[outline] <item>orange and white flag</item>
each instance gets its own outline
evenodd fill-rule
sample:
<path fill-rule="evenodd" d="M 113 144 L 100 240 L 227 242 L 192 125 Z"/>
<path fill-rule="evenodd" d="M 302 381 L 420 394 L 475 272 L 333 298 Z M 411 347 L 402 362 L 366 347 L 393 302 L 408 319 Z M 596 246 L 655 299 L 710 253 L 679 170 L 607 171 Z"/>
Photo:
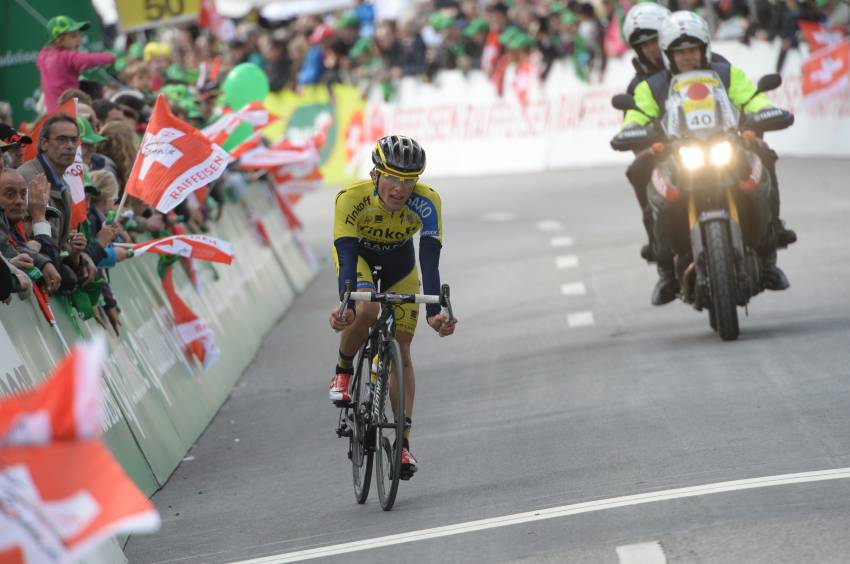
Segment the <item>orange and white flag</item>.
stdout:
<path fill-rule="evenodd" d="M 157 100 L 129 178 L 126 187 L 126 193 L 143 200 L 165 214 L 181 203 L 192 192 L 210 184 L 224 173 L 230 160 L 228 153 L 197 130 L 174 116 L 161 94 Z"/>
<path fill-rule="evenodd" d="M 233 246 L 230 242 L 201 234 L 187 234 L 183 235 L 176 235 L 132 245 L 135 256 L 148 252 L 158 254 L 179 256 L 194 259 L 227 264 L 231 264 L 234 256 Z"/>
<path fill-rule="evenodd" d="M 176 327 L 177 334 L 186 353 L 191 355 L 198 359 L 206 370 L 213 366 L 220 357 L 221 353 L 215 342 L 214 333 L 204 320 L 194 313 L 178 294 L 173 284 L 173 267 L 168 267 L 162 276 L 162 283 L 163 289 L 171 305 Z"/>
<path fill-rule="evenodd" d="M 271 113 L 263 106 L 261 102 L 255 101 L 244 106 L 237 111 L 226 114 L 202 130 L 202 133 L 213 142 L 220 145 L 224 143 L 236 130 L 243 122 L 249 123 L 255 132 L 266 127 L 280 118 Z"/>
<path fill-rule="evenodd" d="M 804 62 L 802 69 L 803 80 L 802 89 L 804 97 L 807 101 L 816 102 L 827 98 L 843 88 L 847 88 L 850 83 L 850 41 L 845 40 L 821 51 Z"/>
<path fill-rule="evenodd" d="M 69 355 L 59 363 L 51 377 L 36 389 L 27 393 L 0 400 L 0 448 L 28 445 L 42 445 L 52 442 L 95 438 L 99 436 L 104 425 L 101 383 L 106 343 L 101 339 L 75 346 Z"/>
<path fill-rule="evenodd" d="M 0 401 L 0 551 L 0 563 L 68 563 L 80 560 L 101 542 L 113 535 L 152 532 L 160 527 L 160 518 L 154 506 L 126 475 L 98 438 L 104 425 L 101 381 L 105 356 L 105 341 L 101 338 L 93 342 L 77 345 L 57 367 L 52 376 L 34 391 Z"/>
<path fill-rule="evenodd" d="M 69 190 L 71 198 L 71 206 L 70 229 L 76 229 L 79 225 L 87 220 L 87 205 L 84 186 L 84 165 L 82 155 L 82 144 L 78 141 L 74 162 L 64 170 L 63 178 Z M 68 101 L 73 104 L 73 116 L 77 117 L 77 98 Z"/>

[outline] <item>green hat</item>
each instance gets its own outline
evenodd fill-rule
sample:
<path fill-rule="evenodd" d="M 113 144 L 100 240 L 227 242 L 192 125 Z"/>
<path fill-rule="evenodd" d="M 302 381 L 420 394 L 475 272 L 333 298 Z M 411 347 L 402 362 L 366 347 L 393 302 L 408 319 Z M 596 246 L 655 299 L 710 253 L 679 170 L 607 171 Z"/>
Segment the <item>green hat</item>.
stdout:
<path fill-rule="evenodd" d="M 527 34 L 521 32 L 512 36 L 506 44 L 508 50 L 529 49 L 535 46 L 535 40 Z"/>
<path fill-rule="evenodd" d="M 137 59 L 141 60 L 144 56 L 144 43 L 136 41 L 129 48 L 127 52 L 128 57 L 133 59 Z"/>
<path fill-rule="evenodd" d="M 442 13 L 438 12 L 429 17 L 429 23 L 432 28 L 437 31 L 441 31 L 446 29 L 450 27 L 455 23 L 455 19 L 449 15 Z"/>
<path fill-rule="evenodd" d="M 101 196 L 101 190 L 91 182 L 91 178 L 87 170 L 84 166 L 83 173 L 83 178 L 84 188 L 85 192 L 95 196 Z"/>
<path fill-rule="evenodd" d="M 83 144 L 92 145 L 106 140 L 106 138 L 95 133 L 91 125 L 88 120 L 81 116 L 76 118 L 80 132 L 80 139 Z"/>
<path fill-rule="evenodd" d="M 515 35 L 523 33 L 518 27 L 514 26 L 508 26 L 499 36 L 499 43 L 503 45 L 507 45 Z"/>
<path fill-rule="evenodd" d="M 83 31 L 89 28 L 90 23 L 86 21 L 82 22 L 78 22 L 67 16 L 62 15 L 51 18 L 47 23 L 48 42 L 52 42 L 62 35 L 66 33 L 77 31 Z"/>
<path fill-rule="evenodd" d="M 489 30 L 489 24 L 485 18 L 477 18 L 473 20 L 464 28 L 463 33 L 464 36 L 470 37 L 479 33 L 487 33 Z"/>
<path fill-rule="evenodd" d="M 357 40 L 349 52 L 349 56 L 353 57 L 357 57 L 364 53 L 368 51 L 372 43 L 370 38 L 362 37 Z"/>
<path fill-rule="evenodd" d="M 553 2 L 549 7 L 549 14 L 559 14 L 564 13 L 567 9 L 565 5 L 559 2 Z"/>
<path fill-rule="evenodd" d="M 336 21 L 335 26 L 336 29 L 342 29 L 359 28 L 359 19 L 354 13 L 350 12 L 346 12 Z"/>
<path fill-rule="evenodd" d="M 578 20 L 574 12 L 569 10 L 563 11 L 562 20 L 563 23 L 569 25 L 574 24 L 578 22 Z"/>

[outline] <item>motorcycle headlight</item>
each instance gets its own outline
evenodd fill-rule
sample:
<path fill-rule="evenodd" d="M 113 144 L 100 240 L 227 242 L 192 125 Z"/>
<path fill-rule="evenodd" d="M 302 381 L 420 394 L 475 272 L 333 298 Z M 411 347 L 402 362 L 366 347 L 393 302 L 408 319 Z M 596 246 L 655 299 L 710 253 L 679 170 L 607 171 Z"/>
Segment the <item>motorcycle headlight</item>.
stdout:
<path fill-rule="evenodd" d="M 700 146 L 692 145 L 690 146 L 684 146 L 679 148 L 678 152 L 681 160 L 685 167 L 690 170 L 695 170 L 705 165 L 705 155 L 703 150 Z"/>
<path fill-rule="evenodd" d="M 727 164 L 730 162 L 733 153 L 731 144 L 727 141 L 722 141 L 711 147 L 709 154 L 710 161 L 717 166 L 722 166 Z"/>

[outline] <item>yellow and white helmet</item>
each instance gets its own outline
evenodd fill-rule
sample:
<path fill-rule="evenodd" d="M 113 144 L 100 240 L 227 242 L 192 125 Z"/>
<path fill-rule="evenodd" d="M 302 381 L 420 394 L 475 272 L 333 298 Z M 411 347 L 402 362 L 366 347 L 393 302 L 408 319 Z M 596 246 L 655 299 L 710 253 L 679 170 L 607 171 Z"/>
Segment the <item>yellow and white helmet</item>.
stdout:
<path fill-rule="evenodd" d="M 671 14 L 662 26 L 659 36 L 659 43 L 664 56 L 665 67 L 675 72 L 677 71 L 671 55 L 673 50 L 695 47 L 701 47 L 703 51 L 703 66 L 707 66 L 711 59 L 710 31 L 707 22 L 696 13 L 688 11 L 678 11 Z"/>

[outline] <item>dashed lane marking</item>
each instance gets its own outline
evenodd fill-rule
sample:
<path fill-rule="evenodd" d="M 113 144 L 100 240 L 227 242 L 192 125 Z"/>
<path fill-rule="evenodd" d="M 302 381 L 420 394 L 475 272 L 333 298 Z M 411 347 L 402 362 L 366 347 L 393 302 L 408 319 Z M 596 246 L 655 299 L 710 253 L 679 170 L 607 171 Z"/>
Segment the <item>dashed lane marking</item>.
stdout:
<path fill-rule="evenodd" d="M 582 282 L 572 282 L 574 283 L 561 284 L 561 293 L 565 296 L 586 295 L 586 285 Z"/>
<path fill-rule="evenodd" d="M 482 217 L 485 221 L 496 222 L 506 222 L 515 220 L 517 216 L 515 213 L 509 212 L 489 212 L 483 214 Z"/>
<path fill-rule="evenodd" d="M 576 267 L 579 263 L 577 255 L 564 255 L 556 257 L 556 269 L 564 269 Z"/>
<path fill-rule="evenodd" d="M 648 542 L 617 546 L 616 551 L 620 564 L 666 564 L 667 560 L 660 542 L 656 541 L 652 542 Z"/>
<path fill-rule="evenodd" d="M 547 232 L 560 231 L 563 227 L 561 222 L 556 220 L 541 220 L 536 223 L 537 229 L 541 231 Z"/>
<path fill-rule="evenodd" d="M 573 238 L 568 236 L 561 236 L 559 237 L 555 237 L 550 240 L 550 245 L 557 248 L 564 247 L 568 247 L 573 246 L 574 242 Z"/>
<path fill-rule="evenodd" d="M 414 531 L 291 552 L 236 562 L 231 564 L 281 564 L 362 551 L 389 546 L 433 539 L 551 519 L 630 506 L 744 490 L 850 478 L 850 467 L 770 476 L 706 484 L 630 495 L 578 503 L 548 508 Z"/>
<path fill-rule="evenodd" d="M 568 314 L 567 319 L 568 326 L 571 328 L 576 328 L 580 327 L 591 326 L 595 324 L 593 312 L 589 311 L 584 312 L 579 312 Z"/>

